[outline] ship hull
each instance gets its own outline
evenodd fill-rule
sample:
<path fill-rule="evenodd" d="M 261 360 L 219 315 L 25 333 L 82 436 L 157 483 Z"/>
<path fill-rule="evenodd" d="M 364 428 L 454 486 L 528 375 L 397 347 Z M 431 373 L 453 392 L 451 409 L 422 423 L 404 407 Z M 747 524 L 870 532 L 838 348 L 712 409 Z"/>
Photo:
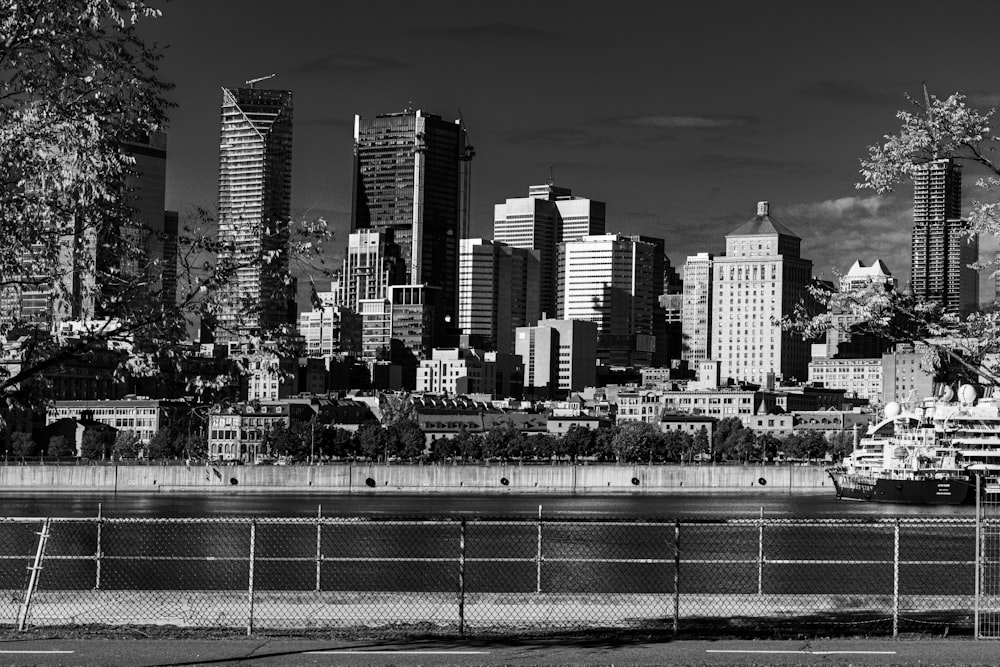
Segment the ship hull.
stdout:
<path fill-rule="evenodd" d="M 900 479 L 873 478 L 836 471 L 830 471 L 838 498 L 842 499 L 889 503 L 939 505 L 958 505 L 974 502 L 975 495 L 973 483 L 969 480 L 952 478 L 948 479 L 924 478 Z"/>

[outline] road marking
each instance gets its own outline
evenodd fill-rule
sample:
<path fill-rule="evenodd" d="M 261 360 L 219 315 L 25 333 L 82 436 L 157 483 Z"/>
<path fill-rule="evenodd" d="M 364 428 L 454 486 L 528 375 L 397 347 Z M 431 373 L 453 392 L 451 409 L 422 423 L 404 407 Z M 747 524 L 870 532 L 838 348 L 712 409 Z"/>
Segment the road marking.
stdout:
<path fill-rule="evenodd" d="M 896 651 L 868 651 L 854 650 L 832 651 L 785 650 L 707 650 L 707 653 L 757 654 L 795 654 L 818 655 L 846 655 L 850 654 L 859 655 L 895 655 Z"/>
<path fill-rule="evenodd" d="M 75 651 L 67 650 L 0 650 L 0 654 L 71 654 Z"/>
<path fill-rule="evenodd" d="M 431 650 L 331 650 L 327 651 L 311 651 L 305 652 L 305 654 L 324 655 L 486 655 L 490 653 L 489 651 L 473 651 L 441 650 L 437 651 Z"/>

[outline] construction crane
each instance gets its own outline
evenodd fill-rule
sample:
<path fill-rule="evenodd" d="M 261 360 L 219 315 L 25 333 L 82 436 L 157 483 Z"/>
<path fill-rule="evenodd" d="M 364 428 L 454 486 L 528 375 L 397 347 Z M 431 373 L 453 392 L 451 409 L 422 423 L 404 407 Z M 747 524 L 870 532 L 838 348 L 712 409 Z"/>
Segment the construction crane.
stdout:
<path fill-rule="evenodd" d="M 252 89 L 254 89 L 255 84 L 263 81 L 267 80 L 276 76 L 276 74 L 271 74 L 265 76 L 259 77 L 249 80 L 245 81 L 245 85 L 247 85 Z"/>
<path fill-rule="evenodd" d="M 459 157 L 460 163 L 460 177 L 462 181 L 460 208 L 460 238 L 468 238 L 471 213 L 471 162 L 475 154 L 475 150 L 471 143 L 460 107 L 458 111 L 461 131 L 464 135 L 464 149 Z"/>

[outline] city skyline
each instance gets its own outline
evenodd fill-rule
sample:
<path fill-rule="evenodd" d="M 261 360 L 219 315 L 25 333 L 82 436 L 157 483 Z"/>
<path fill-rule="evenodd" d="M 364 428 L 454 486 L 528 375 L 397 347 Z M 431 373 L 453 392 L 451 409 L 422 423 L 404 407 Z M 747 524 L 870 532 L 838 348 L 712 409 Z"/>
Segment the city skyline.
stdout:
<path fill-rule="evenodd" d="M 757 200 L 770 200 L 775 217 L 803 238 L 803 254 L 825 258 L 814 267 L 820 277 L 846 271 L 853 261 L 883 259 L 902 283 L 908 282 L 912 198 L 908 183 L 889 198 L 855 190 L 858 162 L 867 147 L 895 128 L 894 111 L 908 106 L 903 93 L 920 96 L 923 79 L 934 94 L 968 93 L 971 103 L 989 108 L 1000 99 L 992 80 L 973 65 L 989 48 L 973 40 L 958 50 L 912 48 L 923 24 L 919 7 L 894 2 L 867 9 L 863 24 L 846 12 L 819 11 L 786 3 L 729 7 L 721 21 L 697 7 L 659 8 L 627 3 L 611 16 L 566 11 L 558 3 L 531 9 L 516 3 L 493 9 L 438 3 L 423 15 L 402 5 L 375 20 L 372 8 L 301 4 L 299 13 L 252 11 L 253 3 L 197 5 L 183 0 L 166 5 L 163 17 L 142 26 L 148 38 L 170 45 L 161 64 L 162 77 L 177 84 L 171 116 L 167 207 L 188 214 L 195 205 L 213 208 L 217 160 L 212 109 L 220 86 L 237 86 L 251 78 L 276 72 L 272 85 L 296 93 L 298 145 L 292 203 L 295 216 L 325 215 L 345 242 L 350 221 L 352 116 L 391 113 L 412 105 L 451 120 L 463 116 L 476 152 L 470 236 L 489 236 L 492 206 L 547 180 L 551 164 L 556 182 L 608 203 L 608 232 L 662 236 L 674 267 L 696 252 L 720 253 L 727 233 L 744 222 L 744 211 Z M 965 199 L 972 200 L 975 173 L 965 179 Z M 835 248 L 826 247 L 831 232 L 840 236 Z"/>

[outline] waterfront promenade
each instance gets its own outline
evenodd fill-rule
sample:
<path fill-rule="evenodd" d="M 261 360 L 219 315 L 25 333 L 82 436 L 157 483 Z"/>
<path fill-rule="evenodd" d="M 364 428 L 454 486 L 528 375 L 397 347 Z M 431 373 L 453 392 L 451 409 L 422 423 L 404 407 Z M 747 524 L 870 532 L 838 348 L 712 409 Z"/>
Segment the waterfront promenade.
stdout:
<path fill-rule="evenodd" d="M 311 466 L 228 466 L 208 464 L 190 465 L 0 465 L 0 490 L 60 492 L 211 493 L 322 493 L 326 494 L 441 493 L 452 495 L 466 493 L 558 494 L 672 494 L 709 491 L 745 493 L 749 490 L 813 493 L 833 487 L 822 466 L 776 465 L 520 465 L 516 464 L 462 465 L 384 465 L 358 463 Z"/>

